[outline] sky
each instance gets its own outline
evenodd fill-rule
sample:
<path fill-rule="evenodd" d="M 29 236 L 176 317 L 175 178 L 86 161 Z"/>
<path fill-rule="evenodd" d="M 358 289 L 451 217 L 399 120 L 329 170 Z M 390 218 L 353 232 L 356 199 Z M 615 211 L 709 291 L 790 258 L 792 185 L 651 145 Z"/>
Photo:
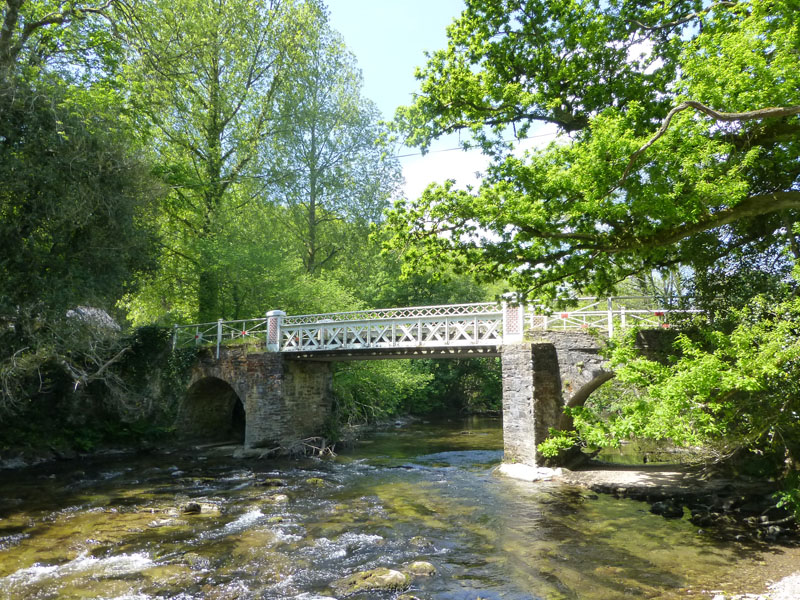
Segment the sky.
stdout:
<path fill-rule="evenodd" d="M 392 118 L 397 107 L 412 103 L 412 94 L 420 89 L 414 75 L 415 68 L 426 63 L 425 53 L 445 48 L 447 43 L 446 28 L 465 8 L 463 0 L 328 0 L 331 26 L 341 33 L 349 49 L 355 54 L 364 79 L 363 95 L 374 102 L 387 120 Z M 458 146 L 458 137 L 451 136 L 431 144 L 431 151 L 423 157 L 416 148 L 400 148 L 400 161 L 406 181 L 404 191 L 407 198 L 416 199 L 429 183 L 454 178 L 461 187 L 479 182 L 474 174 L 485 170 L 488 161 L 477 151 L 452 150 Z M 547 138 L 536 138 L 540 143 Z"/>

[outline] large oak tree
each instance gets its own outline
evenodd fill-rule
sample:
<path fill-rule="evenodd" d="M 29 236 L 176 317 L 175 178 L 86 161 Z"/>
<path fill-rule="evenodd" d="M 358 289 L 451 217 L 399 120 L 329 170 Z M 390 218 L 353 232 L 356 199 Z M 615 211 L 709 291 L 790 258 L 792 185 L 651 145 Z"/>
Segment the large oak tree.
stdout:
<path fill-rule="evenodd" d="M 468 3 L 465 13 L 448 29 L 449 47 L 433 54 L 418 75 L 422 85 L 413 105 L 398 110 L 398 124 L 409 140 L 425 148 L 431 139 L 452 131 L 466 131 L 495 158 L 479 190 L 467 192 L 446 184 L 431 186 L 421 197 L 398 207 L 391 216 L 396 247 L 406 248 L 411 266 L 448 256 L 461 268 L 491 279 L 506 279 L 519 291 L 547 299 L 566 289 L 602 294 L 630 275 L 669 265 L 703 266 L 741 246 L 757 243 L 785 245 L 797 251 L 796 224 L 800 200 L 800 49 L 796 0 L 721 2 L 560 1 L 514 0 Z M 511 154 L 505 138 L 516 134 L 522 138 L 536 122 L 554 123 L 563 135 L 553 145 L 520 158 Z"/>

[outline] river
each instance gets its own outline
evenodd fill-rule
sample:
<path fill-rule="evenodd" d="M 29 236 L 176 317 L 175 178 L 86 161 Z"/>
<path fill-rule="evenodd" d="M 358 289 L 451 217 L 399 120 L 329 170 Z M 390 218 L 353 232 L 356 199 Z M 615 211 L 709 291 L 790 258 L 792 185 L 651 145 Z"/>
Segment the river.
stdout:
<path fill-rule="evenodd" d="M 407 593 L 422 599 L 457 600 L 589 599 L 711 597 L 711 591 L 762 592 L 767 579 L 788 575 L 799 566 L 797 549 L 724 541 L 684 520 L 668 520 L 650 513 L 645 503 L 611 497 L 553 483 L 525 483 L 498 477 L 493 471 L 503 457 L 500 419 L 472 419 L 398 426 L 373 433 L 335 459 L 261 460 L 215 456 L 212 450 L 45 465 L 33 469 L 0 472 L 0 600 L 41 599 L 317 599 L 335 596 L 330 584 L 350 574 L 379 567 L 401 570 L 414 561 L 428 561 L 436 570 L 434 575 L 412 577 Z M 371 591 L 353 598 L 396 598 L 400 592 Z"/>

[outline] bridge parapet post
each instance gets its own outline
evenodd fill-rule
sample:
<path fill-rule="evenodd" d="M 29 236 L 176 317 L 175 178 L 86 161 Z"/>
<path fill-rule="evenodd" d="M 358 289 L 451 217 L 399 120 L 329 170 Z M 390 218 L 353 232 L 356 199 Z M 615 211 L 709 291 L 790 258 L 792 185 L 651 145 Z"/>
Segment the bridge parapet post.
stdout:
<path fill-rule="evenodd" d="M 266 327 L 266 347 L 268 351 L 275 352 L 280 352 L 281 332 L 281 328 L 283 319 L 286 315 L 285 311 L 273 310 L 266 313 L 267 326 Z"/>
<path fill-rule="evenodd" d="M 524 305 L 520 302 L 503 300 L 502 304 L 503 318 L 503 344 L 513 344 L 522 342 L 524 329 Z"/>

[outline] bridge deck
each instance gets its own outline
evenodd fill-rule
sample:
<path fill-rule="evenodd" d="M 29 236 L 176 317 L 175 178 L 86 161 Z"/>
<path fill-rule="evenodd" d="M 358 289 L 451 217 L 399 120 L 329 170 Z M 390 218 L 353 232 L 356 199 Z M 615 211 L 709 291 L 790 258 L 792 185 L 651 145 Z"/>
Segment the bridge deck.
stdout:
<path fill-rule="evenodd" d="M 302 352 L 287 352 L 286 357 L 292 360 L 326 362 L 343 362 L 373 360 L 402 359 L 444 359 L 494 357 L 499 357 L 501 353 L 501 345 L 494 345 L 490 346 L 448 346 L 417 348 L 413 347 L 344 349 L 330 350 L 321 350 Z"/>

